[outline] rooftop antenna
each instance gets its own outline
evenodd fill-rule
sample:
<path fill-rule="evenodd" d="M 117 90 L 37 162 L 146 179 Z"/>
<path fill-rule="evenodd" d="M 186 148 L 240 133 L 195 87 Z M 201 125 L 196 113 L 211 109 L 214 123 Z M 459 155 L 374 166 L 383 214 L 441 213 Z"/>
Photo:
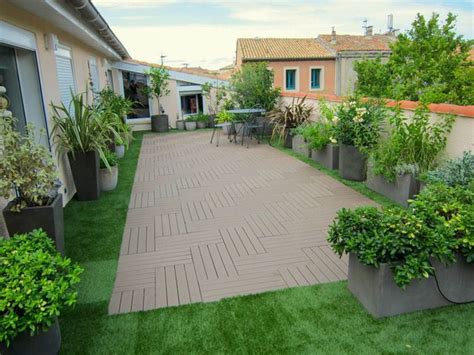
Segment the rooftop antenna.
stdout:
<path fill-rule="evenodd" d="M 366 19 L 363 20 L 363 24 L 362 28 L 364 29 L 364 34 L 367 30 L 368 25 L 367 27 L 368 20 Z"/>
<path fill-rule="evenodd" d="M 167 56 L 162 54 L 160 57 L 161 59 L 161 64 L 163 67 L 164 62 L 164 58 L 168 57 Z"/>
<path fill-rule="evenodd" d="M 388 17 L 387 26 L 389 34 L 390 33 L 392 33 L 394 29 L 393 26 L 393 14 L 389 14 Z"/>

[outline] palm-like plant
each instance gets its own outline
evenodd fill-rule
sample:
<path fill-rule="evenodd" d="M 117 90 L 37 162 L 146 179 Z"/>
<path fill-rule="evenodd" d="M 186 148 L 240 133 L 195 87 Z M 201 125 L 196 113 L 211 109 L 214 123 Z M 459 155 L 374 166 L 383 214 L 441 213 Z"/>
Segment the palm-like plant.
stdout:
<path fill-rule="evenodd" d="M 53 112 L 52 120 L 53 126 L 51 133 L 53 141 L 56 145 L 59 154 L 66 153 L 70 153 L 74 159 L 76 153 L 80 152 L 84 153 L 96 151 L 102 159 L 105 159 L 105 152 L 109 143 L 111 143 L 111 135 L 118 135 L 114 125 L 111 121 L 109 113 L 102 110 L 98 110 L 93 107 L 88 105 L 84 98 L 84 93 L 73 95 L 69 108 L 62 103 L 58 105 L 51 104 Z"/>
<path fill-rule="evenodd" d="M 273 125 L 272 140 L 276 138 L 280 140 L 284 140 L 290 129 L 295 128 L 308 121 L 313 110 L 312 106 L 305 103 L 306 96 L 295 101 L 294 97 L 291 103 L 283 105 L 281 101 L 277 108 L 269 113 L 270 124 Z"/>

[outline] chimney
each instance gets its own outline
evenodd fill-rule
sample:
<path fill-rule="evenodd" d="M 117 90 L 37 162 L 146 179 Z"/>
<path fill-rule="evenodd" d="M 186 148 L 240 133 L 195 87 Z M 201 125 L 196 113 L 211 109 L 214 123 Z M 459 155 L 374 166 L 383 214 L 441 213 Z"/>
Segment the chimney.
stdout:
<path fill-rule="evenodd" d="M 365 36 L 372 37 L 373 35 L 373 26 L 367 26 L 366 29 Z"/>
<path fill-rule="evenodd" d="M 336 44 L 336 33 L 334 25 L 332 28 L 331 37 L 331 44 Z"/>

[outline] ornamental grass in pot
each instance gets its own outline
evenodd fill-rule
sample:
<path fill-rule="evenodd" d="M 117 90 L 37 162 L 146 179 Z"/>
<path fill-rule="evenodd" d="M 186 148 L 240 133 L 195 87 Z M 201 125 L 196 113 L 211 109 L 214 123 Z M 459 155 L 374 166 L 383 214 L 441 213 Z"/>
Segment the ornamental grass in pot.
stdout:
<path fill-rule="evenodd" d="M 105 159 L 105 154 L 113 136 L 118 136 L 119 134 L 116 129 L 116 116 L 113 112 L 89 105 L 84 100 L 84 94 L 78 94 L 73 96 L 69 110 L 62 102 L 60 106 L 52 104 L 53 114 L 52 119 L 53 125 L 52 132 L 52 136 L 57 148 L 59 154 L 67 154 L 75 185 L 78 200 L 94 200 L 98 199 L 100 195 L 99 176 L 99 163 L 100 159 Z"/>
<path fill-rule="evenodd" d="M 349 180 L 362 181 L 366 180 L 368 153 L 374 148 L 378 142 L 381 130 L 381 125 L 387 116 L 386 109 L 381 101 L 372 100 L 362 101 L 357 97 L 350 97 L 344 103 L 337 106 L 335 113 L 338 118 L 337 123 L 334 128 L 334 137 L 339 143 L 339 175 L 344 178 Z"/>
<path fill-rule="evenodd" d="M 307 122 L 312 114 L 313 108 L 312 106 L 305 103 L 306 96 L 296 100 L 293 97 L 291 104 L 284 104 L 281 100 L 276 108 L 271 111 L 268 115 L 269 123 L 273 128 L 271 140 L 279 142 L 288 148 L 292 148 L 291 130 Z"/>
<path fill-rule="evenodd" d="M 2 143 L 0 147 L 0 195 L 9 201 L 3 212 L 6 226 L 10 235 L 25 233 L 37 228 L 43 228 L 54 241 L 59 252 L 64 253 L 64 228 L 62 195 L 57 192 L 61 184 L 57 178 L 57 170 L 49 151 L 46 147 L 37 143 L 34 135 L 35 129 L 31 124 L 26 125 L 26 133 L 22 136 L 15 128 L 16 119 L 9 117 L 1 117 L 0 122 L 0 139 Z"/>
<path fill-rule="evenodd" d="M 57 354 L 60 348 L 61 340 L 58 318 L 67 308 L 73 306 L 77 300 L 77 293 L 73 288 L 79 281 L 79 276 L 82 270 L 77 264 L 72 263 L 70 259 L 63 257 L 56 251 L 52 242 L 45 232 L 39 229 L 26 234 L 16 235 L 9 239 L 0 239 L 0 301 L 0 353 L 5 354 Z"/>
<path fill-rule="evenodd" d="M 389 132 L 387 137 L 383 139 L 371 153 L 370 163 L 371 167 L 369 171 L 367 184 L 369 188 L 383 195 L 404 206 L 408 206 L 408 200 L 413 198 L 420 190 L 419 177 L 435 167 L 439 157 L 446 147 L 447 137 L 451 130 L 454 122 L 454 116 L 450 115 L 441 118 L 435 121 L 430 121 L 429 111 L 425 105 L 419 105 L 413 116 L 409 118 L 404 115 L 400 107 L 396 108 L 394 114 L 390 119 Z"/>
<path fill-rule="evenodd" d="M 115 189 L 117 185 L 118 181 L 118 162 L 116 154 L 112 152 L 106 152 L 105 156 L 105 160 L 103 159 L 101 160 L 99 173 L 100 187 L 101 191 L 111 191 Z"/>

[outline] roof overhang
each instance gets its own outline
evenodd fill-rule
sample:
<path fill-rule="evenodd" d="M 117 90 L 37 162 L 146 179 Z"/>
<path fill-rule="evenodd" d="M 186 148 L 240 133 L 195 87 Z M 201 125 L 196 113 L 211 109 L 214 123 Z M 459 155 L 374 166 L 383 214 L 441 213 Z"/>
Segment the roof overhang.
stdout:
<path fill-rule="evenodd" d="M 387 57 L 391 55 L 392 51 L 339 51 L 338 54 L 338 58 L 358 58 L 369 57 L 374 58 L 379 56 L 383 57 Z"/>
<path fill-rule="evenodd" d="M 264 61 L 268 62 L 285 61 L 307 61 L 328 60 L 333 60 L 337 57 L 333 56 L 329 56 L 325 57 L 319 57 L 299 58 L 242 58 L 242 62 L 259 62 Z"/>
<path fill-rule="evenodd" d="M 122 58 L 113 48 L 106 43 L 87 22 L 82 19 L 78 15 L 65 1 L 59 0 L 16 0 L 10 2 L 14 5 L 39 17 L 52 24 L 88 45 L 101 53 L 108 58 L 118 60 Z"/>

